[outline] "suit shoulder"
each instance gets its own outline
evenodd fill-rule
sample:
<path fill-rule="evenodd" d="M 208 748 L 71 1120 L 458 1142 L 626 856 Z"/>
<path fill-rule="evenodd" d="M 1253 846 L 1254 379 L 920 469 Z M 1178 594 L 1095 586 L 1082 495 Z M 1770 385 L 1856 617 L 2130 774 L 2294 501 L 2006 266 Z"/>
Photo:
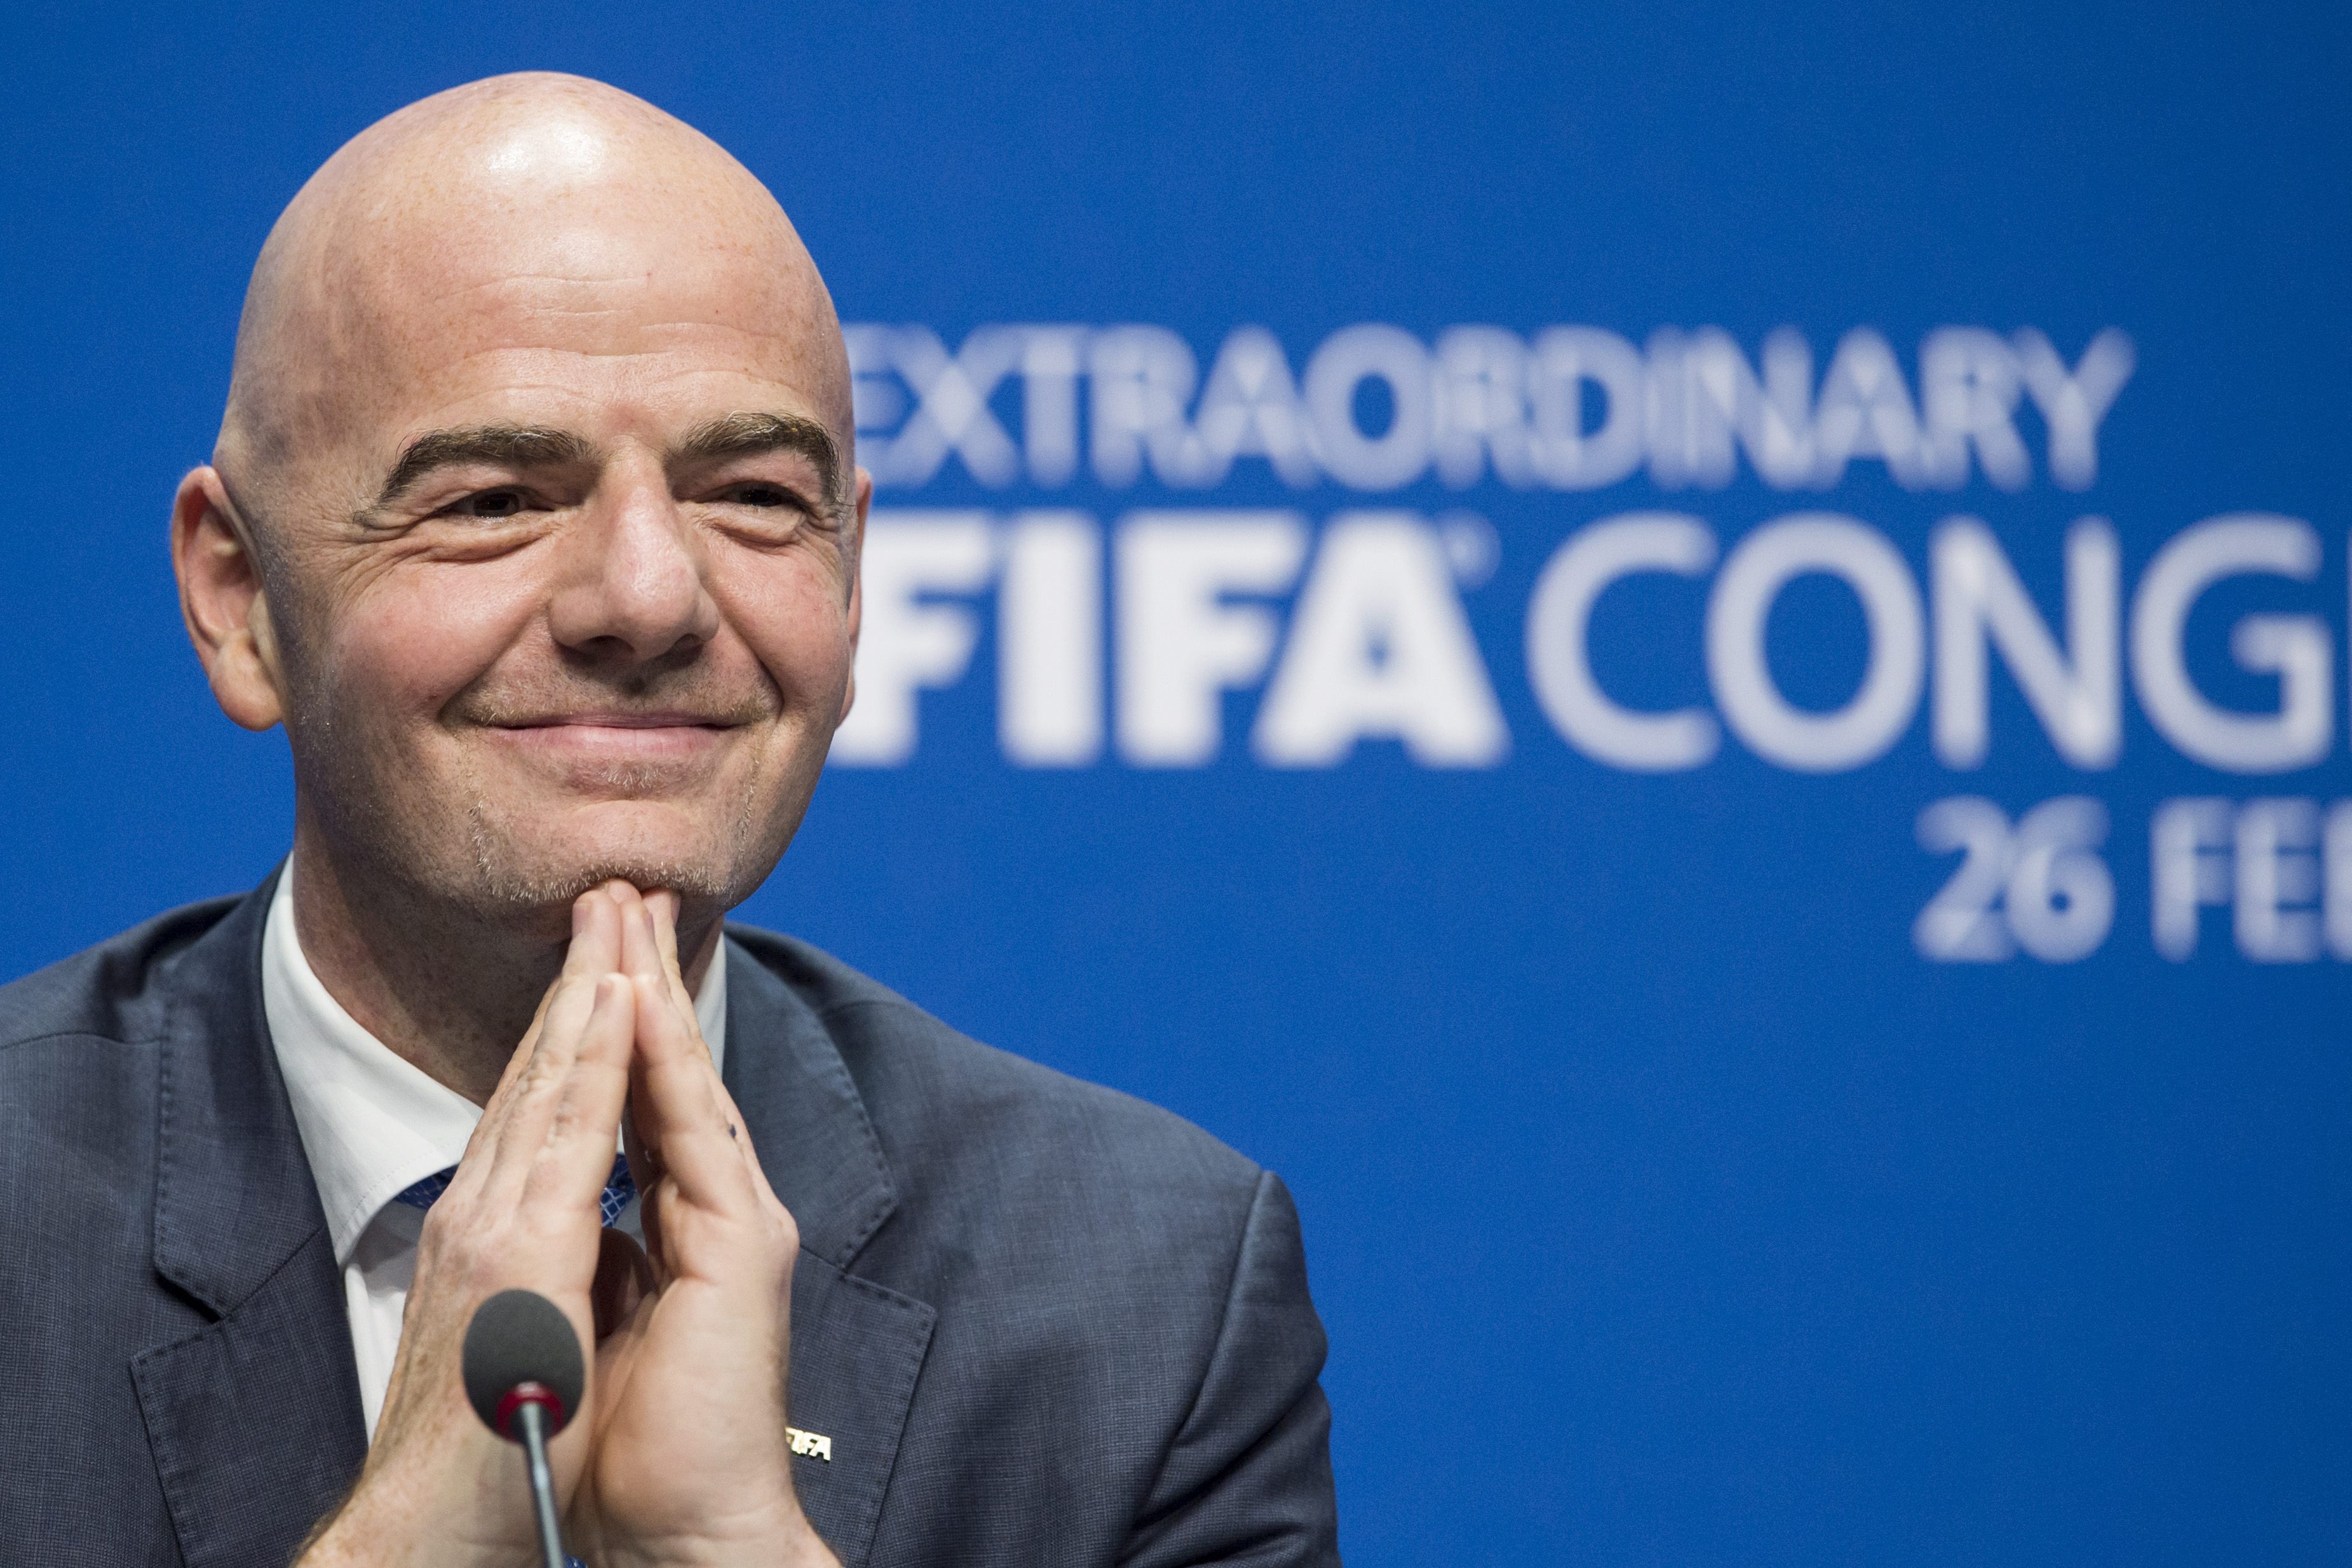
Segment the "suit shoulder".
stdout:
<path fill-rule="evenodd" d="M 240 900 L 234 897 L 196 902 L 163 913 L 100 943 L 0 986 L 0 1050 L 31 1040 L 60 1035 L 83 1034 L 126 1041 L 153 1038 L 163 1033 L 167 1021 L 161 984 L 179 954 L 218 923 Z"/>
<path fill-rule="evenodd" d="M 919 1164 L 1004 1167 L 1029 1160 L 1052 1163 L 1060 1181 L 1084 1173 L 1196 1198 L 1213 1191 L 1245 1205 L 1263 1172 L 1255 1163 L 1176 1114 L 1118 1090 L 1083 1080 L 971 1038 L 894 991 L 806 942 L 740 925 L 728 931 L 814 1013 L 850 1073 L 877 1131 L 894 1154 L 920 1152 Z"/>

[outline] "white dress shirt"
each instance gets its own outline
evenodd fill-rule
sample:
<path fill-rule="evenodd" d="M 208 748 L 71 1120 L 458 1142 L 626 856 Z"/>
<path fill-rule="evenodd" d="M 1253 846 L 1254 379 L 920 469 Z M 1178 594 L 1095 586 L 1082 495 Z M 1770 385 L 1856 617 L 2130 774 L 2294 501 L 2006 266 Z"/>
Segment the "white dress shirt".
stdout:
<path fill-rule="evenodd" d="M 458 1163 L 482 1110 L 399 1056 L 362 1028 L 323 987 L 302 953 L 295 924 L 290 862 L 281 876 L 266 922 L 262 967 L 265 1016 L 345 1283 L 347 1311 L 368 1434 L 373 1440 L 396 1351 L 425 1211 L 391 1201 L 414 1184 Z M 725 1041 L 725 945 L 722 941 L 694 997 L 701 1036 L 719 1059 Z M 633 1200 L 615 1224 L 641 1240 L 637 1203 Z"/>

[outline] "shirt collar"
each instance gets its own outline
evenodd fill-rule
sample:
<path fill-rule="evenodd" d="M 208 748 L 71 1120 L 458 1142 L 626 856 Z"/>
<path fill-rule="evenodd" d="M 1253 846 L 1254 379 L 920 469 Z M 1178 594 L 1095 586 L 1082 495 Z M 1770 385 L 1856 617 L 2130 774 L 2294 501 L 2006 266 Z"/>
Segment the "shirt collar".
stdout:
<path fill-rule="evenodd" d="M 262 944 L 262 986 L 266 1019 L 302 1142 L 318 1187 L 339 1266 L 347 1263 L 369 1223 L 394 1195 L 420 1180 L 457 1163 L 482 1110 L 390 1049 L 357 1023 L 320 982 L 301 951 L 294 918 L 291 861 L 281 873 L 267 918 Z M 726 1029 L 726 942 L 721 939 L 694 998 L 698 1025 L 716 1060 L 722 1066 Z"/>

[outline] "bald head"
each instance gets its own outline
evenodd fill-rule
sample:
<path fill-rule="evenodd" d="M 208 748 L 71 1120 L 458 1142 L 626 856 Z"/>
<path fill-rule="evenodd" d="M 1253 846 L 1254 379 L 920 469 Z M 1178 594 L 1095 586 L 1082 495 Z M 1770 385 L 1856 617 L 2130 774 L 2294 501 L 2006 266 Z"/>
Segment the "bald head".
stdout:
<path fill-rule="evenodd" d="M 870 487 L 855 468 L 847 356 L 826 289 L 784 214 L 751 174 L 701 133 L 624 92 L 575 78 L 530 74 L 476 82 L 401 110 L 345 144 L 299 192 L 267 239 L 244 306 L 228 407 L 213 462 L 184 479 L 173 506 L 173 550 L 187 623 L 223 709 L 254 729 L 284 723 L 294 757 L 300 898 L 322 908 L 344 888 L 386 889 L 454 921 L 562 931 L 576 893 L 610 877 L 677 892 L 712 919 L 764 879 L 796 827 L 848 701 L 859 617 L 857 556 Z"/>
<path fill-rule="evenodd" d="M 216 464 L 268 510 L 290 489 L 332 506 L 366 498 L 318 494 L 326 467 L 369 446 L 363 468 L 399 459 L 388 422 L 464 362 L 525 352 L 652 361 L 690 339 L 730 339 L 730 350 L 790 387 L 838 442 L 837 479 L 847 481 L 851 422 L 847 364 L 831 300 L 810 257 L 775 199 L 737 160 L 693 128 L 625 92 L 585 79 L 533 72 L 475 82 L 412 104 L 368 128 L 336 153 L 295 195 L 264 245 L 246 300 Z"/>

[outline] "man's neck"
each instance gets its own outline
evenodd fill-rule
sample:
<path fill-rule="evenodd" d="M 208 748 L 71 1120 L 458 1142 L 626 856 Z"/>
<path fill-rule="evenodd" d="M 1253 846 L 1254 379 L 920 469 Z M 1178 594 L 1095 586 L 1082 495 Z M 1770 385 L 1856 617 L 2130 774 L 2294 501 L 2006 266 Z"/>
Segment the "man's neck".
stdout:
<path fill-rule="evenodd" d="M 499 920 L 428 896 L 397 877 L 356 874 L 299 824 L 290 864 L 296 931 L 304 958 L 325 989 L 361 1026 L 396 1054 L 477 1105 L 486 1103 L 562 964 L 569 940 L 569 909 L 520 910 Z M 716 916 L 678 932 L 689 990 L 699 985 L 721 934 Z"/>

